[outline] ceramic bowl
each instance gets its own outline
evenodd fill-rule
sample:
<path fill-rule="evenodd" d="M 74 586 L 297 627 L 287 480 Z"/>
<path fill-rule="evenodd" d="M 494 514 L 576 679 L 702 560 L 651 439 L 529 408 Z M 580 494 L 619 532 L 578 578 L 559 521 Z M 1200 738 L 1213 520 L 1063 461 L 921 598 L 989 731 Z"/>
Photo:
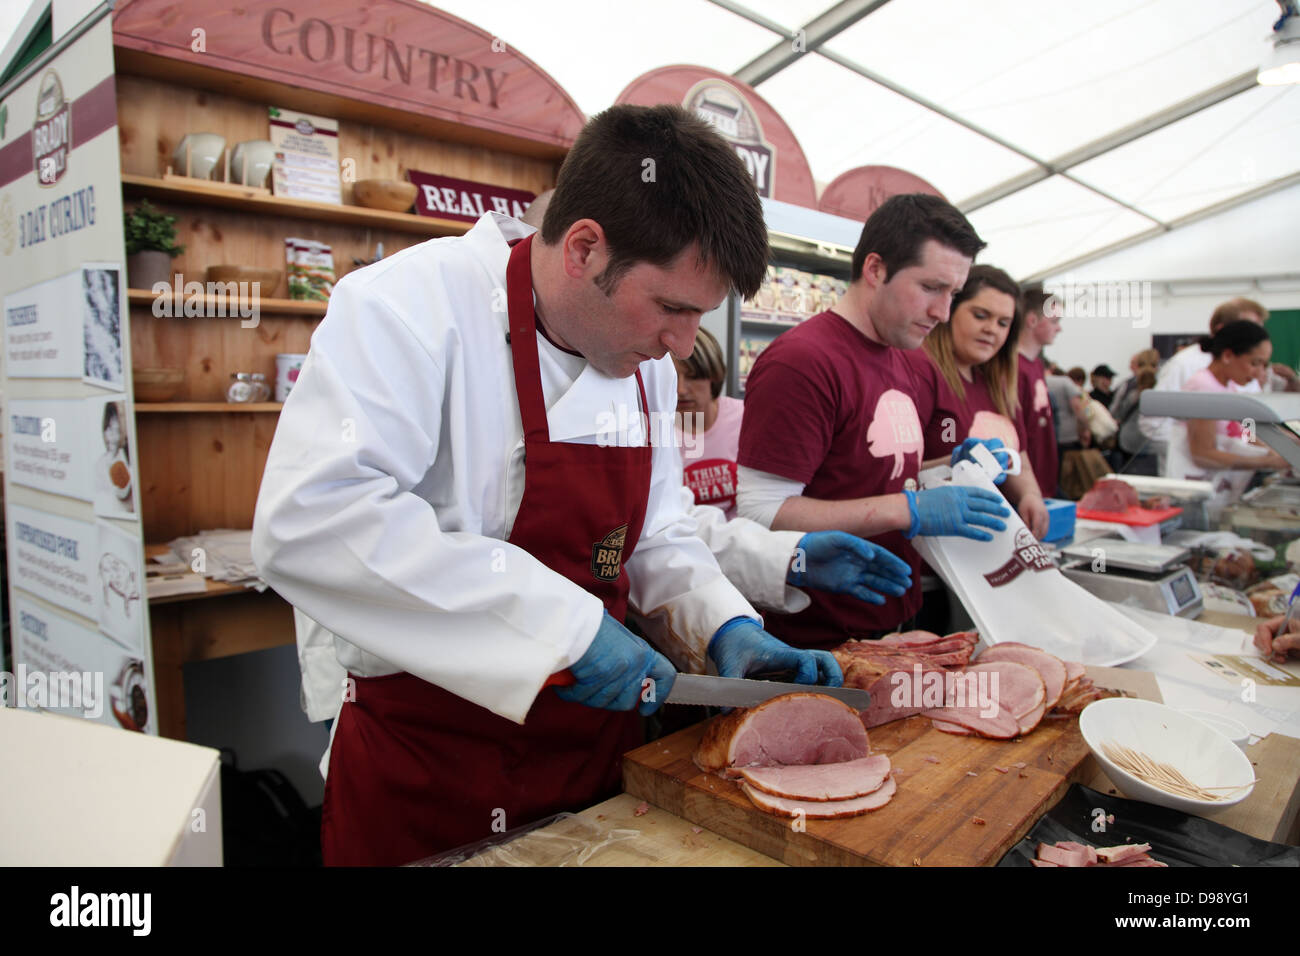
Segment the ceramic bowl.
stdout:
<path fill-rule="evenodd" d="M 249 283 L 247 294 L 252 295 L 251 283 L 260 282 L 259 295 L 268 298 L 273 297 L 280 284 L 281 270 L 269 269 L 233 264 L 220 264 L 206 267 L 206 282 L 211 283 Z"/>
<path fill-rule="evenodd" d="M 135 368 L 132 373 L 135 399 L 139 402 L 166 402 L 172 400 L 185 382 L 185 370 L 178 368 Z"/>
<path fill-rule="evenodd" d="M 358 180 L 353 187 L 353 194 L 356 204 L 367 207 L 397 212 L 408 212 L 415 199 L 418 190 L 415 184 L 399 180 L 381 179 Z"/>
<path fill-rule="evenodd" d="M 230 157 L 230 182 L 244 185 L 255 186 L 265 186 L 275 158 L 275 146 L 269 140 L 256 140 L 238 143 L 232 150 Z"/>
<path fill-rule="evenodd" d="M 1159 703 L 1133 698 L 1111 698 L 1094 702 L 1086 707 L 1079 718 L 1080 731 L 1093 754 L 1113 783 L 1128 797 L 1196 815 L 1218 812 L 1243 801 L 1253 792 L 1254 773 L 1249 758 L 1229 738 L 1197 718 Z M 1250 785 L 1237 791 L 1221 790 L 1228 796 L 1221 800 L 1203 800 L 1177 795 L 1144 782 L 1116 766 L 1104 753 L 1102 744 L 1114 742 L 1141 752 L 1153 760 L 1172 765 L 1190 780 L 1202 787 L 1224 787 Z"/>
<path fill-rule="evenodd" d="M 1183 709 L 1181 712 L 1203 722 L 1228 738 L 1237 746 L 1244 749 L 1248 744 L 1250 733 L 1246 725 L 1228 716 L 1192 709 Z"/>
<path fill-rule="evenodd" d="M 173 169 L 176 174 L 205 179 L 212 178 L 225 147 L 225 138 L 219 134 L 204 132 L 202 133 L 190 133 L 183 137 L 173 154 Z M 189 163 L 187 168 L 186 158 L 187 149 L 189 154 Z"/>

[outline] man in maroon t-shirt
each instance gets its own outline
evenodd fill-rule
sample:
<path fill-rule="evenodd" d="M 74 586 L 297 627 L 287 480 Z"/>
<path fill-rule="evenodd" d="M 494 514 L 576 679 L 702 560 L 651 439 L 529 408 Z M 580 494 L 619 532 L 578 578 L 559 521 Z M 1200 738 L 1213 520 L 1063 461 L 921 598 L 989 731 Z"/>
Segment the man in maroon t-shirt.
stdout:
<path fill-rule="evenodd" d="M 906 541 L 917 534 L 954 534 L 990 541 L 986 528 L 1005 529 L 998 517 L 1009 513 L 1001 496 L 981 489 L 953 486 L 916 491 L 924 440 L 914 401 L 915 381 L 899 350 L 918 348 L 929 330 L 948 319 L 952 297 L 963 285 L 975 254 L 984 245 L 960 211 L 938 197 L 916 194 L 891 197 L 868 218 L 852 260 L 852 284 L 837 305 L 778 337 L 760 356 L 748 378 L 739 453 L 738 513 L 776 529 L 813 530 L 838 529 L 866 537 L 904 558 L 912 568 L 912 588 L 876 607 L 822 592 L 810 593 L 811 607 L 796 615 L 768 615 L 767 627 L 796 647 L 830 648 L 850 637 L 876 637 L 911 618 L 920 607 L 919 557 Z"/>
<path fill-rule="evenodd" d="M 1023 410 L 1027 435 L 1026 453 L 1045 499 L 1056 497 L 1059 469 L 1059 464 L 1054 422 L 1046 380 L 1046 372 L 1041 356 L 1042 349 L 1053 342 L 1060 330 L 1060 320 L 1057 303 L 1040 287 L 1030 287 L 1022 295 L 1022 313 L 1024 318 L 1019 344 L 1018 394 L 1020 406 Z"/>

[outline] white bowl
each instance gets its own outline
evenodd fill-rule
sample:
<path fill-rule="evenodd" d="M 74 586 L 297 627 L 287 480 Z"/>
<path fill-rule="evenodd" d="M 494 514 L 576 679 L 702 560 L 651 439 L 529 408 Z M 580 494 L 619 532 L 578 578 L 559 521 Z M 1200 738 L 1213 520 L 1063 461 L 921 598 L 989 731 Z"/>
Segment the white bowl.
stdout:
<path fill-rule="evenodd" d="M 1133 698 L 1111 698 L 1094 702 L 1085 708 L 1079 719 L 1080 730 L 1091 751 L 1113 783 L 1128 797 L 1193 814 L 1214 813 L 1241 802 L 1253 792 L 1254 772 L 1248 757 L 1226 736 L 1195 717 L 1158 703 Z M 1102 744 L 1112 742 L 1137 750 L 1153 760 L 1172 765 L 1190 780 L 1202 787 L 1227 787 L 1249 784 L 1248 788 L 1235 791 L 1220 791 L 1229 795 L 1224 800 L 1203 800 L 1176 795 L 1146 783 L 1116 766 L 1103 752 Z"/>
<path fill-rule="evenodd" d="M 1248 744 L 1250 733 L 1248 728 L 1243 723 L 1225 715 L 1190 709 L 1182 709 L 1182 713 L 1193 717 L 1208 725 L 1230 739 L 1238 748 L 1243 748 Z"/>

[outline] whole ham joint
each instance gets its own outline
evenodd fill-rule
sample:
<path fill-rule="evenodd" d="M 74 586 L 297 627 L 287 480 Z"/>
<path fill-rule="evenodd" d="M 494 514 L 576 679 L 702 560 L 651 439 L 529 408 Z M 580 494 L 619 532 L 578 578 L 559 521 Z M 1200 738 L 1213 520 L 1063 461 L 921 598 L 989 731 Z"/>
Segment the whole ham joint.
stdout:
<path fill-rule="evenodd" d="M 846 762 L 869 756 L 868 733 L 857 711 L 840 701 L 824 695 L 798 692 L 773 698 L 755 707 L 740 709 L 715 720 L 708 728 L 694 755 L 695 763 L 703 770 L 734 778 L 740 776 L 740 769 L 748 767 L 797 766 Z"/>
<path fill-rule="evenodd" d="M 1137 493 L 1131 485 L 1121 479 L 1101 479 L 1079 500 L 1078 507 L 1079 511 L 1094 511 L 1116 513 L 1122 513 L 1131 508 L 1139 508 L 1139 499 Z"/>
<path fill-rule="evenodd" d="M 758 808 L 773 814 L 827 819 L 857 815 L 884 807 L 896 790 L 888 757 L 870 754 L 866 729 L 858 712 L 834 698 L 814 693 L 798 692 L 775 697 L 754 708 L 740 709 L 711 722 L 693 756 L 700 769 L 740 781 L 741 789 Z"/>

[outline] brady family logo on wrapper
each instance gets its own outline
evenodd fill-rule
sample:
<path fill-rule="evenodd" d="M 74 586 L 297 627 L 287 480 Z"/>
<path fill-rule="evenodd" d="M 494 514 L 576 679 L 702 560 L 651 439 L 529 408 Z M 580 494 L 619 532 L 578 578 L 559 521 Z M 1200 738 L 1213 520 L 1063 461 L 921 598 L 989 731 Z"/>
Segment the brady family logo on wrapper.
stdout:
<path fill-rule="evenodd" d="M 1025 571 L 1041 572 L 1054 569 L 1055 565 L 1044 549 L 1028 530 L 1022 527 L 1016 532 L 1014 549 L 1011 559 L 994 571 L 983 575 L 986 581 L 993 587 L 1000 587 L 1008 584 Z"/>

